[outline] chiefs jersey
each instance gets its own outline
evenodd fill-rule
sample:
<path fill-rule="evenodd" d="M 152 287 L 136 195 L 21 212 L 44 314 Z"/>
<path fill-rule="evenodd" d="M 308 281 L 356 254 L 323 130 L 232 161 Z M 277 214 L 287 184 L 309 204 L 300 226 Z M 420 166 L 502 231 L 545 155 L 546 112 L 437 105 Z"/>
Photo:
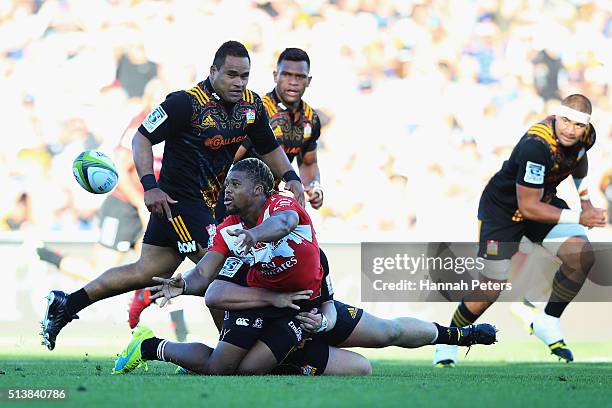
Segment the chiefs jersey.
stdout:
<path fill-rule="evenodd" d="M 233 257 L 238 259 L 239 263 L 230 268 L 224 268 L 220 274 L 238 271 L 242 264 L 247 264 L 250 268 L 247 275 L 247 286 L 264 288 L 276 291 L 288 292 L 311 289 L 313 293 L 311 300 L 319 295 L 323 273 L 320 261 L 319 249 L 312 223 L 306 211 L 292 198 L 279 195 L 272 195 L 267 200 L 256 225 L 259 225 L 274 214 L 282 211 L 291 210 L 295 211 L 299 217 L 298 226 L 290 233 L 276 242 L 264 243 L 258 243 L 246 254 L 237 253 L 235 241 L 237 237 L 232 236 L 227 232 L 237 229 L 248 229 L 237 215 L 231 215 L 218 225 L 209 250 L 218 252 L 227 257 Z"/>
<path fill-rule="evenodd" d="M 213 88 L 210 80 L 206 79 L 187 90 L 172 93 L 144 119 L 138 130 L 154 144 L 165 141 L 164 154 L 159 182 L 159 186 L 174 199 L 180 201 L 203 201 L 208 208 L 213 210 L 220 190 L 239 146 L 248 136 L 260 154 L 271 153 L 278 145 L 271 129 L 261 100 L 258 95 L 247 89 L 238 103 L 230 103 L 223 101 Z"/>
<path fill-rule="evenodd" d="M 524 219 L 518 210 L 518 202 L 516 192 L 516 184 L 534 188 L 542 188 L 544 192 L 542 202 L 550 203 L 555 196 L 557 186 L 575 170 L 588 151 L 595 143 L 596 133 L 592 124 L 587 128 L 582 139 L 573 145 L 568 147 L 561 145 L 555 134 L 555 116 L 550 116 L 542 121 L 530 127 L 512 151 L 510 158 L 503 163 L 501 170 L 494 175 L 485 188 L 479 211 L 479 218 L 483 220 L 488 209 L 483 207 L 483 202 L 486 207 L 492 205 L 510 215 L 514 221 L 520 222 Z"/>
<path fill-rule="evenodd" d="M 298 166 L 301 162 L 302 158 L 305 153 L 316 150 L 321 130 L 321 125 L 319 117 L 315 110 L 302 99 L 299 109 L 294 113 L 286 107 L 278 97 L 274 89 L 263 97 L 262 101 L 269 118 L 271 127 L 277 140 L 282 147 L 291 163 L 297 156 Z M 253 151 L 250 139 L 243 141 L 243 146 L 248 150 L 247 157 L 258 157 Z"/>

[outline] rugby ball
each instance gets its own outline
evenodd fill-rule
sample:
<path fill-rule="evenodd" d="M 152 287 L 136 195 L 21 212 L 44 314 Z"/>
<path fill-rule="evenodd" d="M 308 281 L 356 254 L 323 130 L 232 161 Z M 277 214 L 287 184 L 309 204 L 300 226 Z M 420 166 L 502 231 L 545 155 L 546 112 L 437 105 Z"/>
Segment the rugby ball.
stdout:
<path fill-rule="evenodd" d="M 118 174 L 115 166 L 112 160 L 105 154 L 96 150 L 87 150 L 78 155 L 73 164 L 73 173 L 79 185 L 88 192 L 96 194 L 104 194 L 110 192 L 116 185 L 118 181 Z"/>

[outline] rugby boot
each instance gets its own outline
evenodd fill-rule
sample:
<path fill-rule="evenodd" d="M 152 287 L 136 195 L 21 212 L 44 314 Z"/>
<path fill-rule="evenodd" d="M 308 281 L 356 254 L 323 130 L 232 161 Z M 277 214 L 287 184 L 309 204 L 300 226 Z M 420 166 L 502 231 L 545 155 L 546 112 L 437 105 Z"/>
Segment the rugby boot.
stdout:
<path fill-rule="evenodd" d="M 52 290 L 47 296 L 47 306 L 44 318 L 41 324 L 42 330 L 40 334 L 43 336 L 42 343 L 50 350 L 54 350 L 57 336 L 64 326 L 74 319 L 78 319 L 78 315 L 73 315 L 68 311 L 67 306 L 68 294 L 57 290 Z"/>
<path fill-rule="evenodd" d="M 138 325 L 142 311 L 148 307 L 153 302 L 150 298 L 151 294 L 150 290 L 141 289 L 134 291 L 134 296 L 129 306 L 128 315 L 128 322 L 131 329 L 134 329 Z"/>

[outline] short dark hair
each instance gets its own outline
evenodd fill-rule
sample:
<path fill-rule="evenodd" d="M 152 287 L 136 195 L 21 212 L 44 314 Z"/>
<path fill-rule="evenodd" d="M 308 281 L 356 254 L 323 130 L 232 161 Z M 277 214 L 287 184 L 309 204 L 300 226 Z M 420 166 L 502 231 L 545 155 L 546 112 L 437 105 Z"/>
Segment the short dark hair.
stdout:
<path fill-rule="evenodd" d="M 304 50 L 297 48 L 287 48 L 278 56 L 277 67 L 283 60 L 292 61 L 305 61 L 310 69 L 310 60 L 308 54 Z"/>
<path fill-rule="evenodd" d="M 214 57 L 213 64 L 218 70 L 224 64 L 227 56 L 240 57 L 247 57 L 250 63 L 250 57 L 248 51 L 245 46 L 241 43 L 237 41 L 228 41 L 223 43 L 216 52 Z"/>
<path fill-rule="evenodd" d="M 248 178 L 255 184 L 261 184 L 264 188 L 264 195 L 269 196 L 273 193 L 274 187 L 274 177 L 269 167 L 262 161 L 256 158 L 246 158 L 235 163 L 232 167 L 231 171 L 241 171 L 246 173 Z"/>
<path fill-rule="evenodd" d="M 562 104 L 569 107 L 580 111 L 587 114 L 592 114 L 592 106 L 590 100 L 586 96 L 579 94 L 573 94 L 563 99 Z"/>

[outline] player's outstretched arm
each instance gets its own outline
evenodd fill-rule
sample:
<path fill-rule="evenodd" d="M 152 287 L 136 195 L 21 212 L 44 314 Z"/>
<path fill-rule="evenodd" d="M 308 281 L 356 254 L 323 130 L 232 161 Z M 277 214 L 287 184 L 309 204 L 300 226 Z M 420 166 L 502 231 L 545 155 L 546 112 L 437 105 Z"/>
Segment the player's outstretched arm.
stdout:
<path fill-rule="evenodd" d="M 280 308 L 292 308 L 298 310 L 301 308 L 293 302 L 309 299 L 312 294 L 312 290 L 306 290 L 288 293 L 276 292 L 261 288 L 246 287 L 230 282 L 216 279 L 209 287 L 205 295 L 205 302 L 207 307 L 215 309 L 226 310 L 239 310 L 272 306 Z"/>
<path fill-rule="evenodd" d="M 210 284 L 214 279 L 221 267 L 225 259 L 223 255 L 214 251 L 208 251 L 195 267 L 189 271 L 182 277 L 180 273 L 168 279 L 157 277 L 151 278 L 160 284 L 147 288 L 151 293 L 151 299 L 163 298 L 160 307 L 162 307 L 172 298 L 182 295 L 191 295 L 202 296 L 206 291 Z"/>
<path fill-rule="evenodd" d="M 273 214 L 259 225 L 249 230 L 235 229 L 227 232 L 229 235 L 237 237 L 236 242 L 237 250 L 242 253 L 248 253 L 253 246 L 258 242 L 274 242 L 284 237 L 294 230 L 297 226 L 299 221 L 299 217 L 296 211 L 290 210 L 284 210 Z"/>

